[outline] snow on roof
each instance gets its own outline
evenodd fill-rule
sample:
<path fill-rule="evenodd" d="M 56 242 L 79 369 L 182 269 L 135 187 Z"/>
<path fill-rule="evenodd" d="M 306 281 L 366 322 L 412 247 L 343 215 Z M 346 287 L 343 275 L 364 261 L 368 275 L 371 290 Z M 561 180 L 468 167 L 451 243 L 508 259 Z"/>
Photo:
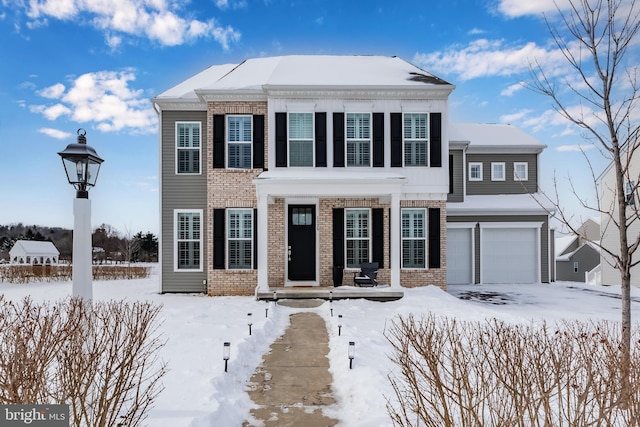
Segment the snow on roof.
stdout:
<path fill-rule="evenodd" d="M 466 123 L 451 123 L 449 129 L 449 140 L 453 142 L 469 142 L 469 147 L 506 147 L 533 148 L 541 150 L 547 147 L 532 136 L 518 128 L 508 124 Z"/>
<path fill-rule="evenodd" d="M 465 196 L 464 202 L 450 202 L 446 204 L 447 213 L 461 215 L 477 215 L 519 213 L 534 213 L 541 214 L 553 211 L 553 206 L 545 204 L 544 199 L 541 195 L 537 193 L 531 194 L 510 194 L 488 195 L 477 195 Z"/>
<path fill-rule="evenodd" d="M 586 242 L 573 251 L 556 257 L 556 261 L 564 262 L 569 261 L 570 261 L 573 256 L 573 255 L 582 250 L 586 247 L 590 247 L 591 248 L 598 253 L 600 253 L 600 247 L 594 243 L 590 242 Z M 556 241 L 557 243 L 557 238 Z"/>
<path fill-rule="evenodd" d="M 352 88 L 373 86 L 395 88 L 401 87 L 412 88 L 443 85 L 454 86 L 398 57 L 370 56 L 293 55 L 249 59 L 237 65 L 230 64 L 211 67 L 159 95 L 156 99 L 172 98 L 195 99 L 198 92 L 239 90 L 260 91 L 267 87 L 289 87 L 293 86 L 316 87 L 348 87 Z"/>
<path fill-rule="evenodd" d="M 579 237 L 574 234 L 570 234 L 562 236 L 555 238 L 555 252 L 558 254 L 563 254 L 568 247 Z"/>
<path fill-rule="evenodd" d="M 48 241 L 17 240 L 14 245 L 10 251 L 11 252 L 15 253 L 16 250 L 22 250 L 26 254 L 44 254 L 59 255 L 59 252 L 53 243 Z"/>

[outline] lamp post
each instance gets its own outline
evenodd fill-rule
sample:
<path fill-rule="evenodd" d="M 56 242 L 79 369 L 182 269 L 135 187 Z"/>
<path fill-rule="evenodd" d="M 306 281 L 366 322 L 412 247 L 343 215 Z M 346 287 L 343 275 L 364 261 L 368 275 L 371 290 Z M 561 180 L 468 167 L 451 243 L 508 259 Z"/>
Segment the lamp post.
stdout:
<path fill-rule="evenodd" d="M 88 195 L 89 188 L 95 186 L 100 166 L 103 161 L 98 155 L 94 149 L 86 144 L 86 130 L 78 129 L 77 143 L 70 144 L 62 151 L 58 153 L 61 157 L 69 183 L 77 190 L 73 208 L 74 214 L 73 244 L 72 265 L 72 293 L 74 297 L 80 297 L 87 300 L 92 300 L 92 253 L 91 230 L 91 205 Z"/>
<path fill-rule="evenodd" d="M 225 363 L 225 366 L 224 371 L 227 372 L 227 369 L 228 361 L 230 357 L 230 342 L 224 342 L 223 345 L 223 359 Z"/>

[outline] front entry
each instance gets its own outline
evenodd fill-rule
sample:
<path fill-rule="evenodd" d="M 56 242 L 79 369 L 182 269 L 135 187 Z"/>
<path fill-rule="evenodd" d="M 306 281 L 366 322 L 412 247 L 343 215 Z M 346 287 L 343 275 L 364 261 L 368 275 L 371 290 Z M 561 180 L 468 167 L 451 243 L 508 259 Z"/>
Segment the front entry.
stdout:
<path fill-rule="evenodd" d="M 288 225 L 287 268 L 289 281 L 316 281 L 316 205 L 288 205 Z"/>

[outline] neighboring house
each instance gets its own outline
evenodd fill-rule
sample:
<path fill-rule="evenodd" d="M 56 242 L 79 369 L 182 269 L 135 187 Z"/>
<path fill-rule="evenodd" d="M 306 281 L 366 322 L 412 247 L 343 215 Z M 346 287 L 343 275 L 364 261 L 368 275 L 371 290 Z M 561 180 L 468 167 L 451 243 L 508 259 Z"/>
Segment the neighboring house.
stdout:
<path fill-rule="evenodd" d="M 451 189 L 447 199 L 447 246 L 446 250 L 447 280 L 448 284 L 485 283 L 532 283 L 549 282 L 551 278 L 551 266 L 552 240 L 549 228 L 549 212 L 551 207 L 542 207 L 538 201 L 543 197 L 535 197 L 539 189 L 539 156 L 546 146 L 519 129 L 506 124 L 488 124 L 452 123 L 449 127 L 449 162 L 452 173 Z"/>
<path fill-rule="evenodd" d="M 11 264 L 51 265 L 57 265 L 59 260 L 59 252 L 53 243 L 48 241 L 17 240 L 9 252 Z"/>
<path fill-rule="evenodd" d="M 450 230 L 469 230 L 469 262 L 476 273 L 467 282 L 537 282 L 549 280 L 548 215 L 524 192 L 537 191 L 538 154 L 545 146 L 516 129 L 497 125 L 480 126 L 492 135 L 477 140 L 475 129 L 460 125 L 459 137 L 451 138 L 448 98 L 454 86 L 397 57 L 361 56 L 286 56 L 246 60 L 242 64 L 213 66 L 152 99 L 160 116 L 161 214 L 161 284 L 163 292 L 207 292 L 211 295 L 250 294 L 284 286 L 333 286 L 333 270 L 345 268 L 344 285 L 364 261 L 379 263 L 378 281 L 395 287 L 433 285 L 446 288 L 448 221 L 454 223 Z M 508 265 L 527 270 L 527 274 L 501 274 Z M 486 180 L 466 176 L 467 169 L 476 174 L 478 164 Z M 513 261 L 495 259 L 495 254 L 517 258 Z"/>
<path fill-rule="evenodd" d="M 600 232 L 599 219 L 588 219 L 576 230 L 577 234 L 571 234 L 555 238 L 556 260 L 556 280 L 561 281 L 569 281 L 586 282 L 586 274 L 592 271 L 600 265 L 600 250 L 598 246 L 600 239 Z"/>
<path fill-rule="evenodd" d="M 612 253 L 620 253 L 619 244 L 619 229 L 614 222 L 618 222 L 618 211 L 616 199 L 615 170 L 612 162 L 597 179 L 600 195 L 600 205 L 603 212 L 600 219 L 602 233 L 601 242 L 601 248 L 608 248 Z M 640 161 L 637 154 L 630 159 L 627 173 L 624 182 L 625 186 L 626 214 L 629 224 L 627 233 L 629 244 L 633 244 L 640 232 L 640 221 L 638 220 L 640 204 L 638 197 L 638 184 L 640 180 Z M 606 285 L 621 285 L 620 271 L 614 267 L 615 263 L 604 249 L 601 252 L 601 284 Z M 631 269 L 631 286 L 640 286 L 640 264 Z M 640 253 L 636 252 L 631 261 L 636 263 L 640 257 Z M 626 163 L 626 149 L 620 156 Z"/>

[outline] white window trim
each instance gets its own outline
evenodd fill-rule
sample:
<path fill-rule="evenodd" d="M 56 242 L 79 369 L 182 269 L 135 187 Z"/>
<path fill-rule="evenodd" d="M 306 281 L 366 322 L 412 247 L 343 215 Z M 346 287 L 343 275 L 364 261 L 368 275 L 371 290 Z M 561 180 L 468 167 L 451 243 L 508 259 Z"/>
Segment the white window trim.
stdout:
<path fill-rule="evenodd" d="M 367 262 L 371 262 L 372 252 L 372 212 L 371 208 L 345 208 L 344 213 L 344 269 L 356 269 L 359 267 L 348 267 L 347 248 L 347 244 L 348 240 L 368 240 L 368 251 Z M 364 210 L 368 211 L 368 238 L 347 238 L 347 216 L 348 211 L 362 211 Z"/>
<path fill-rule="evenodd" d="M 428 219 L 427 208 L 408 208 L 401 208 L 400 217 L 401 222 L 400 229 L 400 237 L 401 241 L 400 250 L 400 266 L 402 270 L 428 270 L 428 246 L 427 242 L 428 234 L 428 227 L 427 223 Z M 423 229 L 424 236 L 421 238 L 406 238 L 402 236 L 402 210 L 422 210 L 424 213 L 424 231 Z M 403 256 L 403 247 L 402 243 L 406 240 L 424 240 L 424 267 L 405 267 L 402 265 L 404 257 Z"/>
<path fill-rule="evenodd" d="M 505 162 L 491 162 L 491 180 L 494 181 L 505 181 L 506 177 L 506 169 Z M 494 169 L 495 166 L 501 166 L 502 168 L 502 178 L 496 177 Z"/>
<path fill-rule="evenodd" d="M 287 166 L 294 168 L 306 168 L 315 167 L 316 161 L 315 157 L 316 151 L 316 142 L 315 138 L 316 134 L 315 125 L 315 113 L 308 111 L 291 111 L 287 113 Z M 289 120 L 290 114 L 311 114 L 312 118 L 312 135 L 311 139 L 312 147 L 312 162 L 311 166 L 291 166 L 290 154 L 291 150 L 290 122 Z"/>
<path fill-rule="evenodd" d="M 514 162 L 513 167 L 514 165 L 514 169 L 513 176 L 514 181 L 528 181 L 528 162 Z M 524 166 L 525 170 L 524 175 L 523 177 L 519 177 L 517 174 L 517 167 L 519 166 Z"/>
<path fill-rule="evenodd" d="M 373 155 L 373 114 L 370 112 L 362 112 L 350 111 L 345 113 L 344 120 L 344 161 L 345 167 L 350 168 L 359 168 L 372 167 Z M 365 139 L 352 139 L 348 138 L 348 120 L 347 118 L 349 114 L 365 114 L 369 116 L 369 162 L 368 166 L 366 165 L 348 165 L 348 147 L 349 141 L 356 142 L 368 141 Z"/>
<path fill-rule="evenodd" d="M 469 181 L 482 181 L 483 179 L 483 163 L 481 162 L 471 162 L 467 165 L 469 165 L 469 171 L 468 173 L 469 177 Z M 475 166 L 479 167 L 479 177 L 473 177 L 471 172 L 473 167 L 475 167 Z"/>
<path fill-rule="evenodd" d="M 402 155 L 403 167 L 429 167 L 429 146 L 431 126 L 430 125 L 430 113 L 426 112 L 402 112 Z M 427 133 L 426 140 L 420 139 L 414 139 L 410 138 L 406 139 L 404 133 L 404 122 L 406 114 L 413 115 L 418 114 L 422 114 L 426 115 L 427 125 Z M 411 165 L 407 166 L 405 162 L 405 142 L 410 142 L 412 141 L 416 141 L 420 142 L 424 141 L 426 145 L 425 149 L 426 153 L 425 157 L 426 161 L 426 165 Z"/>
<path fill-rule="evenodd" d="M 203 139 L 202 130 L 202 122 L 198 121 L 175 121 L 174 138 L 174 147 L 175 151 L 174 155 L 175 159 L 175 175 L 202 175 L 202 143 Z M 199 125 L 200 131 L 200 143 L 197 149 L 199 153 L 199 167 L 198 165 L 199 172 L 195 173 L 187 172 L 179 172 L 178 167 L 178 152 L 181 150 L 197 150 L 194 148 L 178 148 L 178 126 L 184 124 L 195 124 Z"/>
<path fill-rule="evenodd" d="M 245 208 L 239 207 L 237 208 L 227 208 L 225 211 L 225 228 L 226 232 L 225 241 L 225 257 L 226 255 L 225 264 L 225 269 L 228 271 L 248 271 L 253 270 L 254 261 L 254 257 L 255 247 L 254 249 L 255 242 L 253 237 L 255 233 L 254 227 L 255 227 L 254 208 Z M 249 268 L 230 268 L 229 259 L 230 250 L 229 249 L 229 244 L 230 240 L 249 240 L 251 243 L 251 259 Z M 229 224 L 229 216 L 231 211 L 249 211 L 251 218 L 251 237 L 248 239 L 245 238 L 241 239 L 231 239 L 229 236 L 230 225 Z"/>
<path fill-rule="evenodd" d="M 225 165 L 227 169 L 238 170 L 249 170 L 253 168 L 253 116 L 250 114 L 226 114 L 225 117 Z M 229 142 L 229 119 L 232 117 L 249 117 L 251 125 L 251 138 L 249 142 L 245 141 L 239 142 Z M 247 168 L 238 168 L 229 166 L 229 144 L 250 145 L 250 155 L 251 153 L 250 166 Z"/>
<path fill-rule="evenodd" d="M 204 224 L 203 211 L 202 209 L 174 209 L 173 230 L 173 240 L 174 250 L 173 254 L 174 262 L 174 272 L 184 273 L 193 272 L 202 272 L 204 260 L 203 257 L 203 248 L 204 244 L 203 239 L 204 234 L 203 231 Z M 183 213 L 197 213 L 200 217 L 200 249 L 199 253 L 200 265 L 199 269 L 182 269 L 178 267 L 178 215 Z"/>

